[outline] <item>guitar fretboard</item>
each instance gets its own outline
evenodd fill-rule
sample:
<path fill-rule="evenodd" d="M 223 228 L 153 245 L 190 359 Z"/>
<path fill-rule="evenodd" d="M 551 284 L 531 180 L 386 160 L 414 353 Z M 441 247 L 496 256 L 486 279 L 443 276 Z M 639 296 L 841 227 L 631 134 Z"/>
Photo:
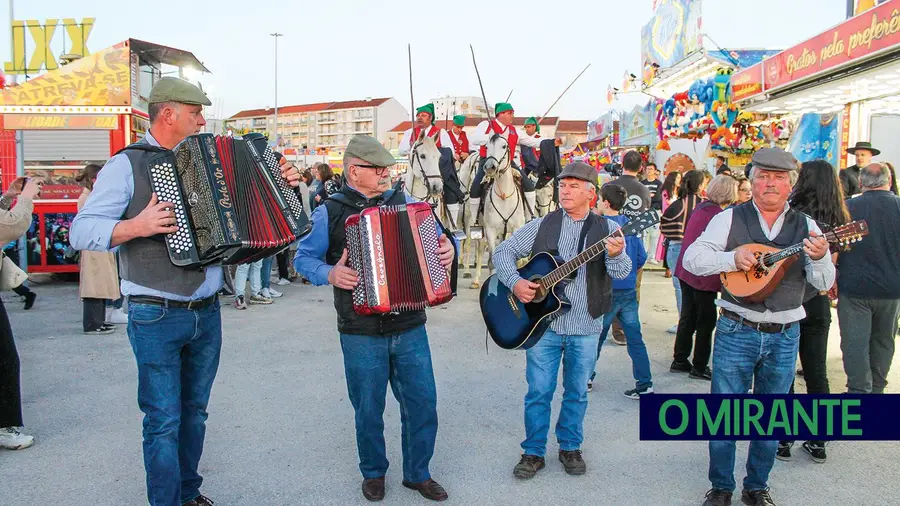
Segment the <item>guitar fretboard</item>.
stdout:
<path fill-rule="evenodd" d="M 763 258 L 762 262 L 764 266 L 769 267 L 780 261 L 795 255 L 803 251 L 804 245 L 802 242 L 783 249 L 777 252 L 766 254 Z M 839 238 L 832 232 L 827 232 L 823 235 L 829 243 L 839 242 Z"/>
<path fill-rule="evenodd" d="M 603 240 L 587 248 L 582 252 L 547 275 L 543 277 L 540 283 L 544 288 L 548 289 L 569 276 L 580 267 L 605 251 L 605 244 Z"/>

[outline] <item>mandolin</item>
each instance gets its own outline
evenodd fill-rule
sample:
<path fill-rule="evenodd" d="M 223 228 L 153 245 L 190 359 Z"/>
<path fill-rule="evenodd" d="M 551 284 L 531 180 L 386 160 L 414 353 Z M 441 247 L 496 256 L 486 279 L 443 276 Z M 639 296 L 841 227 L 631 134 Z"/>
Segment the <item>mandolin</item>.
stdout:
<path fill-rule="evenodd" d="M 534 255 L 527 264 L 518 270 L 521 277 L 540 285 L 533 300 L 524 304 L 498 278 L 496 272 L 487 279 L 480 292 L 480 307 L 488 332 L 499 347 L 506 349 L 528 349 L 536 344 L 543 335 L 552 320 L 568 311 L 572 306 L 563 293 L 564 287 L 578 268 L 605 252 L 605 240 L 615 235 L 635 235 L 659 222 L 659 213 L 652 209 L 627 222 L 619 229 L 589 247 L 567 262 L 545 252 Z"/>
<path fill-rule="evenodd" d="M 769 246 L 758 244 L 750 244 L 743 247 L 751 250 L 757 260 L 757 264 L 749 271 L 736 271 L 719 274 L 724 289 L 735 298 L 748 302 L 757 303 L 763 301 L 771 295 L 778 286 L 788 268 L 796 261 L 804 246 L 802 242 L 780 250 Z M 869 233 L 865 220 L 860 220 L 836 228 L 823 234 L 828 243 L 838 243 L 844 246 L 858 241 Z"/>

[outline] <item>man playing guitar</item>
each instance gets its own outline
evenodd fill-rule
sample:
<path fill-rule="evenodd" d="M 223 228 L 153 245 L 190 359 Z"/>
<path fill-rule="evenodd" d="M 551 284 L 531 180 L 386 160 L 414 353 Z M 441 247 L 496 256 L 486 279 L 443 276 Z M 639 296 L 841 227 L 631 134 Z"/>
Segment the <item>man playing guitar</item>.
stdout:
<path fill-rule="evenodd" d="M 763 148 L 753 155 L 751 174 L 753 200 L 716 214 L 703 233 L 684 253 L 682 264 L 687 271 L 702 276 L 742 270 L 748 272 L 756 268 L 759 261 L 745 246 L 755 243 L 781 248 L 803 241 L 804 247 L 803 261 L 797 261 L 785 270 L 783 279 L 774 292 L 761 302 L 752 302 L 734 297 L 725 290 L 718 301 L 720 316 L 716 328 L 711 390 L 713 394 L 746 394 L 753 384 L 755 394 L 787 394 L 792 382 L 799 344 L 799 321 L 806 316 L 802 305 L 807 282 L 818 290 L 828 290 L 835 280 L 835 269 L 829 254 L 829 245 L 815 221 L 790 207 L 787 202 L 797 177 L 798 164 L 792 155 L 778 148 Z M 743 483 L 742 499 L 745 505 L 775 506 L 766 486 L 775 458 L 778 441 L 751 441 L 747 465 L 748 474 Z M 710 461 L 709 478 L 713 487 L 707 494 L 704 506 L 729 506 L 736 486 L 734 476 L 735 441 L 710 441 L 709 446 Z"/>

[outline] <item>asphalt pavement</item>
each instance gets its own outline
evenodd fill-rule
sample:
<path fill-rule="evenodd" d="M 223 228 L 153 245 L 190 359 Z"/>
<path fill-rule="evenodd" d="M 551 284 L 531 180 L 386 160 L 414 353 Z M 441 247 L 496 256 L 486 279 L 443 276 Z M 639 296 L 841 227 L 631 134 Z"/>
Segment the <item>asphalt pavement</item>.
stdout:
<path fill-rule="evenodd" d="M 605 345 L 585 422 L 584 456 L 589 470 L 583 477 L 567 476 L 556 459 L 557 445 L 551 430 L 546 468 L 528 482 L 512 478 L 523 438 L 524 352 L 511 352 L 485 345 L 485 332 L 477 304 L 477 292 L 464 285 L 455 301 L 429 311 L 429 332 L 437 385 L 440 427 L 431 472 L 450 494 L 450 505 L 585 504 L 619 506 L 699 506 L 708 487 L 706 442 L 642 442 L 638 436 L 639 402 L 621 395 L 633 385 L 630 360 L 624 347 Z M 202 491 L 220 505 L 340 505 L 367 504 L 360 492 L 352 409 L 347 395 L 330 288 L 295 284 L 280 288 L 285 294 L 272 305 L 237 311 L 223 298 L 224 341 L 221 362 L 210 404 L 206 445 L 200 469 L 205 479 Z M 49 282 L 32 285 L 39 295 L 34 309 L 25 312 L 14 293 L 3 293 L 22 361 L 22 383 L 26 428 L 37 440 L 34 447 L 19 452 L 0 451 L 0 505 L 146 505 L 141 446 L 141 414 L 136 403 L 136 366 L 123 326 L 110 336 L 86 336 L 81 333 L 81 307 L 76 284 Z M 777 462 L 769 482 L 778 505 L 900 505 L 900 443 L 836 442 L 828 445 L 828 463 L 816 465 L 796 447 L 793 462 Z M 644 274 L 641 314 L 657 392 L 708 392 L 709 383 L 669 372 L 673 336 L 664 331 L 676 322 L 672 285 L 659 271 Z M 386 505 L 424 505 L 429 501 L 401 486 L 400 427 L 398 405 L 389 392 L 385 420 L 389 460 Z M 844 391 L 836 316 L 829 344 L 829 378 L 834 392 Z M 747 443 L 738 443 L 736 479 L 741 484 Z M 898 367 L 890 375 L 889 392 L 900 390 Z M 558 415 L 561 386 L 553 406 L 553 423 Z"/>

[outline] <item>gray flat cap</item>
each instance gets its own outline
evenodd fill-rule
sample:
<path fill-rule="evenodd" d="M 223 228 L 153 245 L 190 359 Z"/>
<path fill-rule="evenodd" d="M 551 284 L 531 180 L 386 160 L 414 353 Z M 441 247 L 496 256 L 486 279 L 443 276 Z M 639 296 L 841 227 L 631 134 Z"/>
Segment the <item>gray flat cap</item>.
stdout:
<path fill-rule="evenodd" d="M 359 159 L 378 167 L 388 167 L 394 165 L 396 161 L 389 151 L 375 138 L 367 135 L 356 135 L 350 140 L 344 154 Z"/>
<path fill-rule="evenodd" d="M 151 90 L 148 102 L 151 104 L 155 103 L 172 102 L 195 105 L 211 106 L 211 102 L 201 89 L 185 80 L 173 77 L 164 77 L 157 81 Z"/>
<path fill-rule="evenodd" d="M 791 171 L 798 170 L 799 166 L 798 162 L 793 155 L 779 148 L 766 147 L 759 150 L 753 154 L 751 161 L 753 167 L 765 170 L 776 171 Z"/>
<path fill-rule="evenodd" d="M 593 167 L 586 163 L 582 162 L 572 162 L 564 167 L 558 178 L 560 180 L 567 178 L 574 178 L 589 182 L 596 184 L 598 180 L 597 178 L 597 174 Z"/>

